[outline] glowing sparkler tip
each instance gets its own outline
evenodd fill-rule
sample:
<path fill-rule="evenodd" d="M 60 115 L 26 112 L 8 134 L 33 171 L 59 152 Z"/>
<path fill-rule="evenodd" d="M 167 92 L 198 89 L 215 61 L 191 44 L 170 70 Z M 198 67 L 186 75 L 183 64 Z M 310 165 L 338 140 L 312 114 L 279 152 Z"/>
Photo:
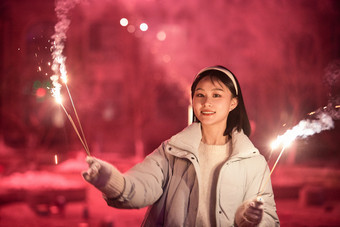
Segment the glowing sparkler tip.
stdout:
<path fill-rule="evenodd" d="M 279 140 L 277 139 L 273 141 L 270 146 L 271 146 L 272 151 L 273 150 L 277 149 L 280 145 L 281 144 Z"/>
<path fill-rule="evenodd" d="M 284 148 L 284 149 L 290 146 L 295 139 L 296 139 L 296 135 L 292 134 L 290 130 L 288 130 L 285 134 L 277 137 L 277 139 L 272 142 L 271 145 L 270 144 L 272 150 L 275 150 L 279 148 L 280 147 Z"/>
<path fill-rule="evenodd" d="M 62 97 L 61 96 L 57 96 L 56 98 L 55 96 L 55 100 L 58 104 L 62 104 Z"/>

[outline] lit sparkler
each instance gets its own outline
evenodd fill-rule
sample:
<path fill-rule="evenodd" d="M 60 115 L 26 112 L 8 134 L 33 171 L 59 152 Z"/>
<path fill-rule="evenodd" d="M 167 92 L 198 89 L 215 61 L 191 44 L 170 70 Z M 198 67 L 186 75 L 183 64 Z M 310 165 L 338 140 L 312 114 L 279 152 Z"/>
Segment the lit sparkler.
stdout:
<path fill-rule="evenodd" d="M 327 107 L 324 107 L 320 110 L 314 111 L 308 114 L 309 116 L 316 115 L 314 120 L 308 119 L 301 121 L 295 126 L 291 129 L 287 130 L 283 135 L 278 136 L 276 140 L 271 144 L 271 150 L 269 160 L 273 151 L 281 147 L 282 148 L 279 155 L 274 164 L 264 184 L 262 185 L 265 172 L 264 172 L 261 183 L 260 188 L 258 192 L 258 198 L 264 193 L 264 189 L 268 183 L 273 172 L 277 164 L 286 148 L 292 144 L 295 139 L 299 138 L 303 139 L 316 133 L 320 133 L 321 131 L 328 130 L 334 128 L 334 123 L 331 115 L 331 111 L 328 110 Z M 334 108 L 336 111 L 340 106 L 340 105 L 335 105 Z"/>
<path fill-rule="evenodd" d="M 67 72 L 65 63 L 66 57 L 62 54 L 64 47 L 64 42 L 66 39 L 66 33 L 69 27 L 70 21 L 67 17 L 68 11 L 74 7 L 79 1 L 75 0 L 58 0 L 56 3 L 56 7 L 55 11 L 59 20 L 55 27 L 55 33 L 52 37 L 54 40 L 52 48 L 52 53 L 53 63 L 51 67 L 55 74 L 50 77 L 53 86 L 51 90 L 52 95 L 56 100 L 57 103 L 61 106 L 69 120 L 76 133 L 82 144 L 88 156 L 90 156 L 89 148 L 87 144 L 85 136 L 81 125 L 80 120 L 75 107 L 70 91 L 67 85 Z M 62 103 L 61 93 L 60 91 L 62 86 L 59 82 L 61 79 L 67 90 L 68 95 L 70 99 L 77 121 L 81 134 L 79 132 L 76 125 L 73 120 L 71 116 L 67 111 Z"/>

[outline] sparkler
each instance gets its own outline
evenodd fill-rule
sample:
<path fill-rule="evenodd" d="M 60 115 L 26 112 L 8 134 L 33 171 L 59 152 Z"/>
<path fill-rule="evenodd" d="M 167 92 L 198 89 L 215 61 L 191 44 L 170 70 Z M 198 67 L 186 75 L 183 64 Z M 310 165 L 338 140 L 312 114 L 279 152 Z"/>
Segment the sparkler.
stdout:
<path fill-rule="evenodd" d="M 334 123 L 332 118 L 331 113 L 336 112 L 335 110 L 339 109 L 340 105 L 335 105 L 334 108 L 330 110 L 330 108 L 326 106 L 321 109 L 312 112 L 308 114 L 309 116 L 316 115 L 314 120 L 307 119 L 301 121 L 295 126 L 291 129 L 287 130 L 283 135 L 278 136 L 276 140 L 271 144 L 271 150 L 269 160 L 273 151 L 278 148 L 282 147 L 281 151 L 272 168 L 268 177 L 262 187 L 262 185 L 264 176 L 266 169 L 263 174 L 260 186 L 258 193 L 258 198 L 264 193 L 264 189 L 268 183 L 273 172 L 277 164 L 286 148 L 297 138 L 305 138 L 312 135 L 316 133 L 320 133 L 321 131 L 328 130 L 334 128 Z M 330 104 L 329 107 L 333 108 Z"/>
<path fill-rule="evenodd" d="M 82 144 L 88 156 L 90 156 L 89 148 L 87 144 L 83 129 L 77 112 L 69 89 L 67 85 L 67 74 L 65 62 L 66 58 L 62 54 L 64 47 L 64 42 L 66 39 L 66 33 L 69 27 L 70 21 L 67 17 L 68 11 L 74 7 L 79 1 L 75 0 L 58 0 L 56 3 L 56 7 L 55 11 L 59 20 L 55 27 L 55 33 L 52 37 L 54 40 L 52 48 L 52 56 L 53 60 L 52 69 L 54 72 L 56 74 L 50 77 L 53 86 L 51 90 L 53 98 L 54 96 L 57 103 L 59 103 L 69 120 L 76 133 Z M 67 92 L 73 108 L 74 114 L 76 117 L 77 121 L 81 134 L 80 134 L 76 125 L 71 116 L 67 111 L 62 103 L 61 95 L 60 91 L 62 86 L 59 82 L 60 78 L 61 79 L 66 88 Z"/>

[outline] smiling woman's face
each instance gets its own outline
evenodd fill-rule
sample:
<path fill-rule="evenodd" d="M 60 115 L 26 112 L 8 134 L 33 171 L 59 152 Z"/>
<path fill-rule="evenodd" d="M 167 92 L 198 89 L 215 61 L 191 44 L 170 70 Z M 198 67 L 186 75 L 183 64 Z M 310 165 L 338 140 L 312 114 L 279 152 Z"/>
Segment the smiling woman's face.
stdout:
<path fill-rule="evenodd" d="M 220 81 L 216 79 L 209 76 L 204 77 L 197 85 L 193 97 L 193 107 L 194 113 L 198 120 L 201 122 L 202 126 L 208 125 L 211 126 L 226 127 L 227 119 L 230 111 L 234 109 L 237 105 L 237 98 L 233 98 L 231 93 L 229 89 Z"/>

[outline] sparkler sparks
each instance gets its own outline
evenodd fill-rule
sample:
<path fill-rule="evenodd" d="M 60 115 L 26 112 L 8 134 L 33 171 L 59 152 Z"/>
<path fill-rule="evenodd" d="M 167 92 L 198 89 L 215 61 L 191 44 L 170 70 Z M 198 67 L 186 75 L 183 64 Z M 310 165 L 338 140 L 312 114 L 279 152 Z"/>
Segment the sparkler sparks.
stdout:
<path fill-rule="evenodd" d="M 307 115 L 314 116 L 315 114 L 315 119 L 306 119 L 301 121 L 295 126 L 291 129 L 287 130 L 283 135 L 278 136 L 276 140 L 272 142 L 271 147 L 270 158 L 273 151 L 281 147 L 281 151 L 272 168 L 268 177 L 262 187 L 264 172 L 258 193 L 258 198 L 264 193 L 264 189 L 268 183 L 273 172 L 277 164 L 286 148 L 291 144 L 298 138 L 302 138 L 303 139 L 307 137 L 315 134 L 325 130 L 329 130 L 334 128 L 334 122 L 332 117 L 336 118 L 335 114 L 340 107 L 340 105 L 335 105 L 334 107 L 330 103 L 329 105 L 312 112 Z"/>
<path fill-rule="evenodd" d="M 332 117 L 328 114 L 324 112 L 318 113 L 315 120 L 311 120 L 309 119 L 300 121 L 298 124 L 291 129 L 286 131 L 283 135 L 277 137 L 277 138 L 272 144 L 272 149 L 274 150 L 281 146 L 285 148 L 289 146 L 296 138 L 305 138 L 325 130 L 329 130 L 333 128 L 334 128 L 334 123 Z"/>

